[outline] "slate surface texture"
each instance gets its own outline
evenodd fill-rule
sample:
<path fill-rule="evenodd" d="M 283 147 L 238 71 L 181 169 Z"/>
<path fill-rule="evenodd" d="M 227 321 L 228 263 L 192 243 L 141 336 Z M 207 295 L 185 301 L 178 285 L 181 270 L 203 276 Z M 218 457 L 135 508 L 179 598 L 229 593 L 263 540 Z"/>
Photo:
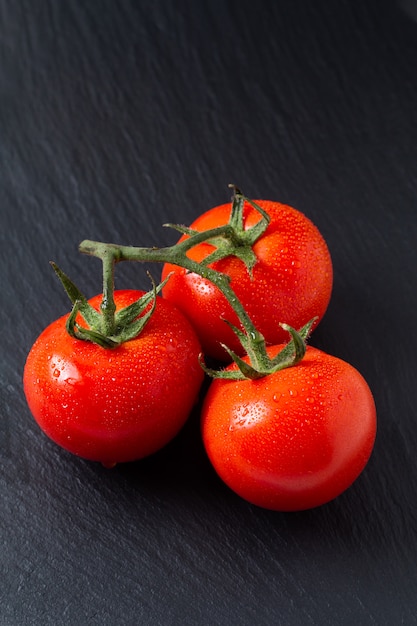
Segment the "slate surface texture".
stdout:
<path fill-rule="evenodd" d="M 0 184 L 1 340 L 0 441 L 0 626 L 123 625 L 200 626 L 417 625 L 417 338 L 415 333 L 417 304 L 417 13 L 414 2 L 270 0 L 100 0 L 0 0 Z M 101 290 L 100 264 L 78 253 L 78 243 L 86 238 L 136 245 L 167 245 L 177 238 L 161 224 L 172 221 L 188 224 L 200 213 L 230 198 L 229 182 L 237 184 L 250 196 L 279 200 L 297 207 L 314 221 L 328 241 L 335 268 L 334 298 L 311 343 L 352 363 L 368 379 L 377 403 L 379 425 L 375 451 L 364 473 L 347 492 L 328 505 L 301 514 L 274 513 L 253 507 L 230 492 L 212 471 L 200 442 L 198 407 L 181 433 L 168 447 L 147 460 L 109 470 L 66 453 L 42 435 L 27 407 L 20 382 L 26 355 L 41 330 L 70 307 L 47 262 L 53 259 L 91 296 Z M 133 263 L 117 269 L 117 287 L 147 288 L 146 268 Z"/>

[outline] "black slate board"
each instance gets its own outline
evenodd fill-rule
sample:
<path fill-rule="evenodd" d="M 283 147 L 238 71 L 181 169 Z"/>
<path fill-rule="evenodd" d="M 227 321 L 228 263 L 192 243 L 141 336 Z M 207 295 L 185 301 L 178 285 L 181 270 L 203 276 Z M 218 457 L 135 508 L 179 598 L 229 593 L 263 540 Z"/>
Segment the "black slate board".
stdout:
<path fill-rule="evenodd" d="M 416 3 L 286 0 L 72 1 L 0 0 L 0 26 L 1 370 L 0 421 L 0 622 L 1 626 L 94 624 L 203 625 L 417 624 L 417 429 L 416 425 L 417 197 L 417 22 L 412 18 Z M 282 514 L 257 509 L 235 496 L 214 476 L 199 439 L 198 409 L 177 439 L 150 459 L 109 470 L 71 456 L 46 439 L 32 419 L 22 394 L 21 375 L 27 351 L 44 326 L 68 310 L 68 303 L 47 263 L 54 258 L 90 296 L 101 290 L 99 264 L 79 254 L 76 247 L 85 238 L 139 245 L 165 245 L 177 237 L 160 226 L 167 221 L 190 223 L 200 212 L 229 199 L 228 182 L 238 183 L 249 196 L 280 200 L 301 209 L 316 223 L 328 241 L 335 267 L 334 295 L 326 317 L 314 335 L 313 344 L 349 361 L 363 373 L 375 394 L 379 420 L 377 442 L 370 463 L 355 485 L 331 504 L 304 513 Z M 117 287 L 148 287 L 144 266 L 118 267 Z"/>

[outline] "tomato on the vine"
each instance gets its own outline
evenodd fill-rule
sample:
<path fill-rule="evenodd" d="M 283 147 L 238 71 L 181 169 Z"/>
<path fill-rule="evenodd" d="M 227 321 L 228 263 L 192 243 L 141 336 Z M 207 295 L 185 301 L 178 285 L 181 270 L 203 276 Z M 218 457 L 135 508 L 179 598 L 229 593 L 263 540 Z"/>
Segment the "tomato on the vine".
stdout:
<path fill-rule="evenodd" d="M 67 315 L 50 324 L 37 339 L 28 355 L 24 371 L 24 389 L 29 407 L 40 427 L 53 441 L 76 455 L 111 466 L 117 463 L 136 460 L 154 453 L 170 441 L 182 428 L 197 398 L 203 378 L 203 373 L 198 361 L 201 348 L 197 337 L 190 323 L 173 305 L 162 298 L 157 296 L 155 309 L 140 335 L 112 349 L 106 349 L 89 341 L 83 341 L 70 336 L 66 330 Z M 114 292 L 115 303 L 118 310 L 136 302 L 143 292 L 127 290 Z M 96 296 L 88 302 L 98 311 L 102 296 Z M 80 326 L 85 324 L 79 319 Z"/>
<path fill-rule="evenodd" d="M 291 207 L 277 202 L 257 200 L 255 201 L 270 217 L 269 225 L 251 247 L 257 259 L 252 271 L 252 276 L 242 260 L 234 255 L 210 263 L 211 268 L 230 276 L 232 288 L 256 327 L 264 336 L 267 342 L 272 345 L 285 341 L 286 334 L 279 324 L 283 322 L 299 329 L 310 319 L 316 318 L 315 326 L 319 323 L 325 313 L 331 296 L 333 277 L 331 257 L 325 241 L 318 229 L 303 213 Z M 166 262 L 161 273 L 163 279 L 172 274 L 162 291 L 163 297 L 175 304 L 191 321 L 198 334 L 205 354 L 223 360 L 226 354 L 219 344 L 223 343 L 236 352 L 242 354 L 242 348 L 234 332 L 223 320 L 227 320 L 236 326 L 240 326 L 236 315 L 219 289 L 206 279 L 181 267 Z M 214 207 L 196 219 L 190 228 L 196 231 L 205 231 L 228 223 L 231 213 L 231 203 Z M 194 247 L 186 254 L 194 260 L 202 263 L 214 250 L 210 243 L 204 242 Z M 260 219 L 260 213 L 246 200 L 243 209 L 244 230 L 253 227 Z M 179 241 L 189 236 L 184 234 Z"/>
<path fill-rule="evenodd" d="M 330 501 L 346 490 L 362 472 L 372 452 L 376 433 L 376 412 L 373 396 L 363 376 L 348 363 L 312 347 L 307 347 L 305 357 L 297 364 L 256 380 L 233 380 L 217 379 L 212 382 L 203 405 L 202 416 L 202 436 L 208 456 L 218 474 L 229 487 L 244 499 L 256 505 L 273 510 L 290 511 L 309 509 Z M 280 348 L 276 346 L 268 349 L 269 354 L 275 355 Z M 237 369 L 233 363 L 226 370 Z"/>

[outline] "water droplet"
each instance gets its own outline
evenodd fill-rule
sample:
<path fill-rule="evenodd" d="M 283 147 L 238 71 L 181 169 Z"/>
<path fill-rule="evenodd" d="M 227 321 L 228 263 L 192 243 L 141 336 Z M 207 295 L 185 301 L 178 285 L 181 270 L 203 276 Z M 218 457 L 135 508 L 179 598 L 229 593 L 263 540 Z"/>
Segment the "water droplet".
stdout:
<path fill-rule="evenodd" d="M 262 402 L 252 403 L 249 405 L 242 405 L 237 407 L 230 421 L 229 430 L 234 430 L 240 428 L 247 428 L 253 426 L 263 419 L 265 412 L 265 408 Z"/>
<path fill-rule="evenodd" d="M 57 369 L 56 368 L 53 372 L 53 376 L 56 378 L 58 378 L 59 377 L 61 372 Z"/>

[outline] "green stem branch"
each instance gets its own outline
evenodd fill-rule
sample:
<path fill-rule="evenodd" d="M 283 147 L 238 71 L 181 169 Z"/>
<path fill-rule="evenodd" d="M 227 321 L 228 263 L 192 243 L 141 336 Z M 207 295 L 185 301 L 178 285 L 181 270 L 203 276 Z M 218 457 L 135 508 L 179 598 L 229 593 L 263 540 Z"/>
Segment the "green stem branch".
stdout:
<path fill-rule="evenodd" d="M 103 326 L 102 331 L 105 336 L 111 336 L 114 331 L 116 306 L 114 300 L 114 272 L 115 258 L 113 253 L 109 248 L 102 253 L 101 258 L 103 266 L 103 292 L 102 301 L 100 306 L 103 316 Z"/>
<path fill-rule="evenodd" d="M 200 243 L 229 233 L 230 225 L 226 225 L 199 233 L 196 233 L 172 246 L 160 248 L 149 248 L 126 246 L 88 240 L 84 240 L 79 247 L 80 252 L 97 257 L 102 260 L 105 271 L 103 298 L 102 309 L 110 321 L 110 316 L 113 319 L 110 285 L 113 281 L 114 263 L 124 261 L 168 263 L 182 267 L 188 271 L 195 273 L 208 280 L 218 288 L 226 298 L 237 316 L 249 341 L 248 352 L 254 367 L 261 366 L 259 355 L 263 353 L 259 346 L 265 344 L 263 336 L 256 328 L 231 286 L 230 285 L 230 277 L 203 264 L 197 262 L 187 256 L 189 250 Z"/>
<path fill-rule="evenodd" d="M 101 306 L 103 335 L 111 336 L 115 327 L 115 306 L 113 297 L 115 264 L 122 261 L 171 263 L 200 276 L 215 285 L 227 300 L 239 321 L 241 329 L 228 322 L 238 337 L 249 359 L 249 364 L 227 347 L 223 346 L 238 366 L 238 370 L 217 372 L 206 370 L 209 374 L 224 378 L 258 378 L 295 364 L 303 358 L 306 348 L 305 341 L 311 329 L 314 319 L 297 331 L 286 325 L 282 326 L 291 334 L 291 341 L 274 357 L 269 357 L 264 336 L 257 329 L 231 286 L 229 276 L 215 270 L 211 265 L 214 261 L 232 255 L 242 260 L 250 275 L 257 260 L 252 248 L 254 243 L 265 231 L 269 223 L 269 217 L 262 208 L 252 201 L 246 198 L 235 188 L 230 222 L 226 225 L 200 232 L 182 227 L 173 226 L 187 236 L 174 245 L 160 248 L 156 247 L 149 248 L 125 246 L 88 240 L 84 240 L 79 247 L 80 252 L 100 258 L 103 264 L 103 297 Z M 246 231 L 243 221 L 243 208 L 245 200 L 261 214 L 259 222 Z M 190 258 L 187 253 L 194 247 L 204 242 L 213 246 L 214 250 L 205 260 L 199 263 Z M 74 296 L 74 286 L 66 281 L 69 285 L 69 292 Z"/>

